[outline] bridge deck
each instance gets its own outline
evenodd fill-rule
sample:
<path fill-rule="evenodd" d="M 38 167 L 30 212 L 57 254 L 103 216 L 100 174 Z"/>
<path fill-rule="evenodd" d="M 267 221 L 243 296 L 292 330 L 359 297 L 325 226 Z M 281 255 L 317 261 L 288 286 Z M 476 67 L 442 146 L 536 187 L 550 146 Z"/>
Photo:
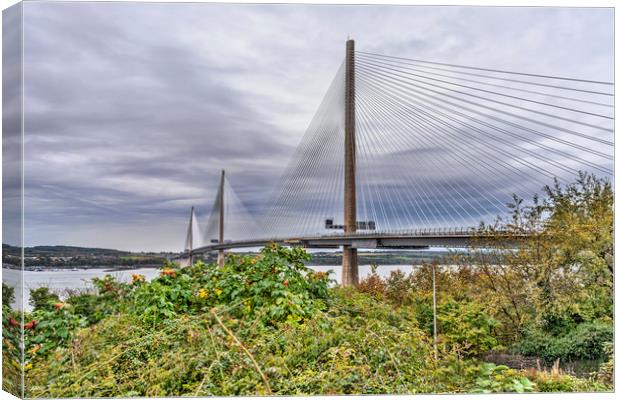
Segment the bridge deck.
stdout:
<path fill-rule="evenodd" d="M 253 239 L 216 243 L 194 249 L 191 254 L 200 254 L 220 250 L 257 247 L 261 247 L 273 243 L 285 246 L 295 246 L 307 248 L 337 248 L 344 245 L 360 249 L 395 249 L 441 247 L 466 247 L 472 244 L 480 235 L 471 230 L 465 231 L 419 231 L 412 233 L 364 233 L 329 235 L 323 235 L 296 237 Z M 516 239 L 515 235 L 504 234 L 506 242 Z"/>

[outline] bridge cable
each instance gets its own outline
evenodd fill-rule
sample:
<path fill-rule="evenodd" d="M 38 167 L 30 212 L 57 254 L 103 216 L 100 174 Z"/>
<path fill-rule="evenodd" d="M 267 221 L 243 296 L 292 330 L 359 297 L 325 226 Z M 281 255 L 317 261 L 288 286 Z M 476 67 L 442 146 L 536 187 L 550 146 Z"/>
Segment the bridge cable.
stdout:
<path fill-rule="evenodd" d="M 467 69 L 485 71 L 505 74 L 518 75 L 542 78 L 588 83 L 591 83 L 609 86 L 614 86 L 613 82 L 590 80 L 569 77 L 565 77 L 528 73 L 495 69 L 478 67 L 468 66 L 463 65 L 428 61 L 416 59 L 411 59 L 400 57 L 390 56 L 360 51 L 355 51 L 358 53 L 387 58 L 395 59 L 399 59 L 421 63 L 446 66 Z"/>
<path fill-rule="evenodd" d="M 388 116 L 384 106 L 374 101 L 374 97 L 369 96 L 365 96 L 367 100 L 370 100 L 370 103 L 373 103 L 377 114 L 377 118 L 381 119 L 385 124 L 392 124 L 391 128 L 395 130 L 397 134 L 396 137 L 401 139 L 401 143 L 406 145 L 404 131 L 395 126 L 393 122 L 388 121 Z M 460 195 L 463 200 L 473 209 L 475 209 L 468 199 L 463 196 L 461 192 L 454 187 L 444 178 L 443 181 L 445 182 Z M 434 170 L 443 172 L 443 168 L 433 160 L 433 157 L 428 157 L 433 165 Z M 423 131 L 416 128 L 413 128 L 421 135 L 416 137 L 423 140 L 426 136 Z M 477 184 L 474 183 L 473 185 L 478 193 L 483 197 L 485 197 L 483 193 L 480 189 Z M 484 199 L 498 209 L 498 211 L 504 211 L 497 207 L 497 203 Z M 404 122 L 409 128 L 413 127 L 401 119 L 401 123 Z M 453 160 L 455 158 L 451 151 L 449 154 Z M 502 204 L 499 199 L 495 198 L 496 202 Z M 431 138 L 432 145 L 438 145 L 432 140 Z M 466 164 L 460 162 L 465 168 Z M 483 205 L 476 200 L 481 207 Z M 426 155 L 423 151 L 421 155 Z M 444 156 L 442 160 L 446 160 Z M 445 176 L 444 172 L 441 176 Z M 426 140 L 424 143 L 428 143 Z"/>
<path fill-rule="evenodd" d="M 435 96 L 417 91 L 415 93 L 425 97 L 443 101 L 443 103 L 477 114 L 482 115 L 488 118 L 538 135 L 565 145 L 594 154 L 607 159 L 613 159 L 613 156 L 567 141 L 563 139 L 546 134 L 521 125 L 485 114 L 467 107 L 458 105 L 449 101 L 440 99 L 436 96 Z M 393 89 L 407 94 L 411 96 L 416 97 L 411 90 L 403 88 L 389 81 L 383 81 L 383 84 L 386 84 Z M 497 126 L 485 123 L 470 116 L 467 117 L 484 125 L 491 127 L 496 130 L 500 130 L 505 133 L 514 136 L 516 134 L 503 130 Z M 464 115 L 453 110 L 437 104 L 437 103 L 429 102 L 441 108 L 445 109 L 462 116 Z M 546 150 L 554 151 L 552 148 L 546 147 Z M 366 72 L 363 68 L 359 69 L 362 73 Z M 539 143 L 538 145 L 542 147 Z"/>
<path fill-rule="evenodd" d="M 584 114 L 605 119 L 613 120 L 615 117 L 605 115 L 549 103 L 503 93 L 462 84 L 426 76 L 409 72 L 405 72 L 393 67 L 379 63 L 375 63 L 366 61 L 364 64 L 374 66 L 385 70 L 397 72 L 412 76 L 418 77 L 446 84 L 479 91 L 490 94 L 509 98 L 521 101 L 529 102 L 540 105 L 561 109 L 567 111 Z M 481 96 L 476 96 L 440 85 L 417 80 L 412 78 L 409 79 L 429 85 L 442 88 L 474 97 L 485 100 L 494 101 Z M 565 120 L 569 122 L 575 122 L 574 120 L 561 118 L 552 114 L 542 113 L 535 110 L 524 108 L 521 109 L 551 117 Z M 511 104 L 497 101 L 497 103 L 508 106 L 517 107 Z M 597 128 L 598 126 L 588 124 L 584 124 L 584 126 L 593 127 Z"/>
<path fill-rule="evenodd" d="M 379 71 L 368 68 L 364 63 L 359 63 L 360 68 L 367 68 L 368 71 L 376 75 L 382 76 L 388 79 L 434 93 L 496 112 L 525 120 L 540 125 L 548 127 L 601 143 L 613 146 L 613 142 L 608 141 L 601 139 L 579 132 L 571 130 L 513 113 L 492 107 L 473 101 L 463 99 L 457 96 L 452 95 L 412 83 L 406 81 L 413 81 L 421 83 L 425 85 L 441 88 L 446 90 L 498 104 L 504 106 L 516 108 L 522 111 L 530 112 L 552 118 L 554 118 L 607 132 L 613 132 L 613 129 L 591 124 L 538 111 L 508 103 L 503 102 L 449 88 L 394 74 L 389 75 Z"/>
<path fill-rule="evenodd" d="M 457 212 L 462 219 L 463 215 L 451 204 L 450 205 L 453 209 L 454 213 L 451 213 L 447 210 L 442 201 L 439 205 L 443 207 L 446 214 L 451 216 L 454 222 L 456 223 L 456 221 L 452 215 Z M 436 201 L 431 200 L 425 190 L 424 195 L 429 203 L 434 206 L 437 215 L 444 215 L 438 210 L 436 205 Z M 380 133 L 382 130 L 377 130 L 379 136 L 383 139 L 387 138 L 388 136 Z M 363 116 L 365 115 L 365 111 L 363 107 L 360 107 L 360 111 Z M 395 168 L 393 171 L 394 174 L 397 171 L 403 171 L 403 169 Z M 418 185 L 415 184 L 415 182 L 411 181 L 413 184 L 413 188 L 416 189 Z M 426 177 L 425 177 L 423 177 L 424 182 L 430 183 Z M 444 192 L 444 195 L 451 195 L 448 193 Z M 433 191 L 429 189 L 429 193 L 433 193 Z M 423 191 L 423 187 L 421 184 L 420 187 Z M 366 118 L 369 120 L 372 118 L 368 117 Z M 385 143 L 388 141 L 379 141 Z M 397 196 L 400 194 L 396 191 Z M 363 103 L 362 99 L 359 101 Z M 409 177 L 405 177 L 406 180 Z M 444 222 L 448 222 L 445 219 Z M 468 213 L 465 209 L 463 210 Z M 431 196 L 434 197 L 436 196 Z"/>
<path fill-rule="evenodd" d="M 395 63 L 392 61 L 377 60 L 372 58 L 365 58 L 362 54 L 361 61 L 368 60 L 378 62 L 381 64 L 390 66 L 410 71 L 414 71 L 419 73 L 442 77 L 450 79 L 504 89 L 537 95 L 547 97 L 555 98 L 568 101 L 577 102 L 608 108 L 614 108 L 613 104 L 604 103 L 573 97 L 564 96 L 552 93 L 536 91 L 517 87 L 491 83 L 473 79 L 470 79 L 443 74 L 416 68 L 409 67 L 410 64 Z M 454 73 L 458 73 L 457 71 L 453 71 L 441 69 L 442 71 L 446 71 Z M 429 67 L 419 66 L 422 68 L 427 68 Z M 486 77 L 490 79 L 494 77 Z"/>
<path fill-rule="evenodd" d="M 499 132 L 504 133 L 535 145 L 544 149 L 564 156 L 565 157 L 600 170 L 601 168 L 602 172 L 609 173 L 609 169 L 603 169 L 597 165 L 567 153 L 562 152 L 556 149 L 548 147 L 532 141 L 528 138 L 522 136 L 509 131 L 504 130 L 494 125 L 486 123 L 473 117 L 464 114 L 449 108 L 444 107 L 436 103 L 427 100 L 424 104 L 414 101 L 414 103 L 419 104 L 426 108 L 429 108 L 428 103 L 436 107 L 434 112 L 451 119 L 452 118 L 436 110 L 438 108 L 447 110 L 454 114 L 461 116 L 461 117 L 471 119 L 480 124 L 491 128 Z M 493 139 L 500 141 L 505 144 L 513 147 L 527 153 L 532 156 L 542 159 L 540 155 L 525 149 L 516 146 L 512 143 L 493 135 Z M 488 135 L 488 132 L 479 129 L 462 121 L 458 122 L 476 131 L 483 134 Z M 399 89 L 388 83 L 387 85 L 391 89 L 396 89 L 390 91 L 395 97 Z M 405 93 L 409 97 L 420 98 L 412 93 Z M 573 168 L 571 172 L 577 172 Z M 411 101 L 410 98 L 404 101 Z M 364 73 L 362 70 L 361 72 L 362 76 Z M 374 83 L 380 85 L 382 84 L 376 83 Z"/>

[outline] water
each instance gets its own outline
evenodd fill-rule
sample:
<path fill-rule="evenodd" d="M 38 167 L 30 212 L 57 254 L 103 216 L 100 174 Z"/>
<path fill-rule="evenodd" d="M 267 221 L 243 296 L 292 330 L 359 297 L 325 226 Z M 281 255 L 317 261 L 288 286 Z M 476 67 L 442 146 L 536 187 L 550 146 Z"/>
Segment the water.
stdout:
<path fill-rule="evenodd" d="M 153 268 L 142 268 L 119 271 L 110 271 L 112 268 L 92 268 L 82 270 L 74 271 L 67 269 L 62 269 L 54 271 L 24 271 L 24 295 L 23 299 L 26 311 L 31 311 L 32 307 L 28 303 L 30 296 L 30 291 L 40 287 L 49 287 L 53 292 L 63 295 L 66 289 L 88 289 L 93 288 L 92 278 L 98 277 L 100 278 L 109 274 L 121 281 L 130 282 L 132 274 L 142 274 L 148 279 L 158 275 L 160 270 Z M 20 270 L 6 269 L 2 269 L 3 275 L 3 282 L 11 286 L 16 286 L 20 280 Z M 21 305 L 21 299 L 16 298 L 13 306 L 18 310 Z M 18 292 L 16 289 L 16 297 L 19 297 Z"/>
<path fill-rule="evenodd" d="M 45 286 L 62 296 L 67 289 L 76 289 L 81 290 L 93 288 L 91 278 L 100 277 L 110 274 L 120 281 L 129 282 L 132 274 L 140 274 L 145 276 L 148 281 L 159 274 L 159 269 L 152 268 L 125 269 L 121 271 L 109 271 L 114 268 L 92 268 L 74 271 L 66 269 L 52 271 L 24 271 L 24 303 L 26 311 L 31 311 L 31 307 L 28 303 L 31 290 Z M 382 276 L 388 277 L 391 271 L 400 270 L 407 273 L 412 271 L 415 266 L 407 265 L 388 265 L 377 268 L 377 273 Z M 336 266 L 310 266 L 310 268 L 318 272 L 326 272 L 331 270 L 330 278 L 335 280 L 339 283 L 341 279 L 341 265 Z M 4 268 L 3 273 L 3 282 L 12 286 L 18 285 L 20 278 L 20 271 Z M 359 276 L 361 280 L 371 273 L 371 265 L 359 265 Z M 21 299 L 17 298 L 14 304 L 15 309 L 21 308 Z M 17 289 L 15 297 L 19 297 Z"/>
<path fill-rule="evenodd" d="M 392 271 L 400 270 L 406 273 L 412 272 L 415 268 L 419 268 L 421 266 L 403 265 L 386 265 L 377 267 L 377 275 L 384 277 L 388 277 Z M 336 280 L 339 284 L 341 281 L 341 265 L 336 266 L 308 266 L 313 270 L 319 272 L 327 272 L 331 270 L 330 278 Z M 359 279 L 361 280 L 367 277 L 371 272 L 371 265 L 358 265 L 359 275 Z"/>

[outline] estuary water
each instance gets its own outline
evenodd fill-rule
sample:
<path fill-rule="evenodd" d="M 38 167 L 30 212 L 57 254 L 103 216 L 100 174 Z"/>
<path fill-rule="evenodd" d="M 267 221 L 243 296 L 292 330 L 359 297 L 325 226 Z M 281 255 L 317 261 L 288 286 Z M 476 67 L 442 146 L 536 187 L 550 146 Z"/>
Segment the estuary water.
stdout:
<path fill-rule="evenodd" d="M 24 285 L 23 302 L 26 311 L 30 311 L 31 307 L 28 303 L 30 291 L 39 287 L 46 286 L 63 297 L 67 289 L 85 290 L 93 287 L 91 279 L 97 277 L 102 277 L 109 274 L 121 281 L 130 282 L 132 274 L 143 274 L 148 281 L 159 274 L 159 270 L 155 268 L 117 269 L 111 267 L 101 268 L 77 269 L 78 270 L 65 269 L 38 271 L 24 271 Z M 406 265 L 387 265 L 377 267 L 377 273 L 382 276 L 389 276 L 391 271 L 398 270 L 408 273 L 418 266 Z M 3 282 L 14 287 L 19 284 L 21 272 L 17 270 L 2 268 Z M 341 265 L 336 266 L 309 266 L 312 270 L 323 272 L 331 271 L 330 278 L 340 283 L 341 275 Z M 360 280 L 369 275 L 371 271 L 371 265 L 359 265 L 359 272 Z M 15 308 L 21 308 L 22 301 L 16 289 L 16 299 L 14 303 Z"/>

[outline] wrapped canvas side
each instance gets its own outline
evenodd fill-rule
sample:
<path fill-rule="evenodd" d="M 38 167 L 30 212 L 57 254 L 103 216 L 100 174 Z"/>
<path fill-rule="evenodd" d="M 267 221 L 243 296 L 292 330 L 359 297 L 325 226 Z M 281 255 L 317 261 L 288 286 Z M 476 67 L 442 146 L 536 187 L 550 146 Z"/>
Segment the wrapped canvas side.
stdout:
<path fill-rule="evenodd" d="M 2 265 L 2 347 L 2 389 L 18 397 L 24 397 L 23 303 L 23 285 L 23 136 L 22 21 L 22 4 L 19 3 L 3 11 L 2 38 L 2 81 L 3 106 L 2 131 L 2 233 L 3 254 Z"/>

